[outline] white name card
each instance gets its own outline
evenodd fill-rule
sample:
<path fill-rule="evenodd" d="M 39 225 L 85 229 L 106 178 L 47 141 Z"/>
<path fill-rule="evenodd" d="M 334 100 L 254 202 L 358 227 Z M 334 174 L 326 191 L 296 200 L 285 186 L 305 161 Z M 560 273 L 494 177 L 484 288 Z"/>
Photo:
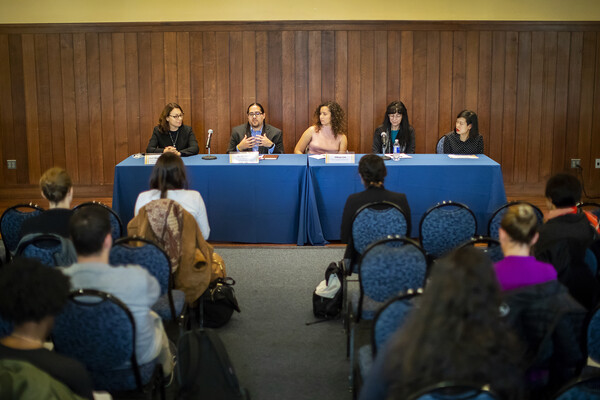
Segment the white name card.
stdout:
<path fill-rule="evenodd" d="M 327 163 L 355 163 L 355 154 L 353 153 L 338 153 L 336 154 L 326 154 L 325 161 Z"/>
<path fill-rule="evenodd" d="M 231 164 L 246 164 L 259 163 L 259 152 L 255 151 L 251 152 L 234 152 L 229 154 L 229 160 Z"/>
<path fill-rule="evenodd" d="M 146 154 L 144 158 L 144 163 L 153 165 L 156 164 L 157 161 L 161 154 Z"/>

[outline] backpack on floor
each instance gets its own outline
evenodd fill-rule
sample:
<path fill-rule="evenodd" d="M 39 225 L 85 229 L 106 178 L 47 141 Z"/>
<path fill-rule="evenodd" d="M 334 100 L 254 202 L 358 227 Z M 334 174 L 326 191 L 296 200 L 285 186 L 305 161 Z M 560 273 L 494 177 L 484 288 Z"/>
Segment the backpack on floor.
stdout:
<path fill-rule="evenodd" d="M 318 318 L 333 319 L 339 317 L 342 309 L 343 291 L 342 286 L 343 272 L 336 262 L 331 262 L 327 268 L 325 274 L 325 280 L 319 284 L 313 293 L 313 314 Z"/>
<path fill-rule="evenodd" d="M 179 340 L 177 353 L 176 374 L 180 389 L 178 399 L 183 400 L 201 399 L 222 400 L 249 400 L 249 396 L 246 390 L 241 388 L 226 350 L 217 333 L 209 329 L 196 329 L 184 333 Z"/>

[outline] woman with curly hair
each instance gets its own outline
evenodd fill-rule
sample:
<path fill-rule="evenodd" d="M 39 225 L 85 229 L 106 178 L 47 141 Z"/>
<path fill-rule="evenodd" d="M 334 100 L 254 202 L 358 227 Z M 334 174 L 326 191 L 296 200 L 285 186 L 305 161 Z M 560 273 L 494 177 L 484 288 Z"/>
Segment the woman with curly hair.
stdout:
<path fill-rule="evenodd" d="M 347 141 L 344 111 L 338 103 L 332 101 L 328 101 L 319 105 L 315 111 L 314 116 L 315 123 L 311 126 L 303 133 L 294 150 L 294 154 L 319 154 L 345 152 L 347 151 Z"/>
<path fill-rule="evenodd" d="M 400 146 L 400 152 L 403 153 L 413 154 L 415 151 L 415 132 L 409 121 L 406 106 L 400 101 L 393 101 L 387 107 L 382 124 L 374 131 L 372 150 L 373 153 L 392 153 L 392 146 L 397 139 Z M 387 136 L 387 140 L 385 144 L 381 137 L 384 132 Z"/>
<path fill-rule="evenodd" d="M 174 103 L 169 103 L 164 108 L 159 118 L 159 123 L 154 129 L 145 153 L 161 153 L 172 152 L 181 157 L 195 155 L 199 153 L 199 147 L 194 133 L 191 127 L 183 124 L 183 120 L 184 112 L 178 104 Z"/>
<path fill-rule="evenodd" d="M 521 352 L 516 338 L 503 321 L 500 314 L 501 294 L 491 261 L 485 254 L 474 248 L 470 247 L 457 250 L 439 261 L 432 270 L 429 283 L 418 305 L 403 326 L 379 353 L 361 392 L 360 399 L 405 399 L 414 392 L 443 381 L 470 382 L 481 386 L 488 385 L 504 399 L 519 398 L 523 375 L 518 360 Z"/>

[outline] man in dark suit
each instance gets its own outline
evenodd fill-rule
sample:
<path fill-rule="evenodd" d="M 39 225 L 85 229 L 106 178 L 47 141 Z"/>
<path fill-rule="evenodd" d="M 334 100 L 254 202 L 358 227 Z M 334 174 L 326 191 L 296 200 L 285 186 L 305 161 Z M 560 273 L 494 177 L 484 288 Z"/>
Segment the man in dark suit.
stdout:
<path fill-rule="evenodd" d="M 257 151 L 261 154 L 279 154 L 284 153 L 284 149 L 281 130 L 265 123 L 265 112 L 263 106 L 258 103 L 253 103 L 247 108 L 248 123 L 234 127 L 231 134 L 231 138 L 227 153 L 239 151 Z"/>

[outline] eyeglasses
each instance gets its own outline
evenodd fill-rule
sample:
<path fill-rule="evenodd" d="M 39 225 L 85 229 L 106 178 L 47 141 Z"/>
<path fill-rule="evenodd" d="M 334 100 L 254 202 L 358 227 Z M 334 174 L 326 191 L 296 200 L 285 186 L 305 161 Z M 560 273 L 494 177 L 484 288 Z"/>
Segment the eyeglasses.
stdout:
<path fill-rule="evenodd" d="M 262 112 L 251 112 L 247 114 L 251 117 L 255 117 L 255 116 L 257 117 L 263 114 Z"/>
<path fill-rule="evenodd" d="M 173 115 L 169 115 L 169 117 L 177 119 L 182 118 L 183 118 L 183 113 L 181 114 Z"/>

